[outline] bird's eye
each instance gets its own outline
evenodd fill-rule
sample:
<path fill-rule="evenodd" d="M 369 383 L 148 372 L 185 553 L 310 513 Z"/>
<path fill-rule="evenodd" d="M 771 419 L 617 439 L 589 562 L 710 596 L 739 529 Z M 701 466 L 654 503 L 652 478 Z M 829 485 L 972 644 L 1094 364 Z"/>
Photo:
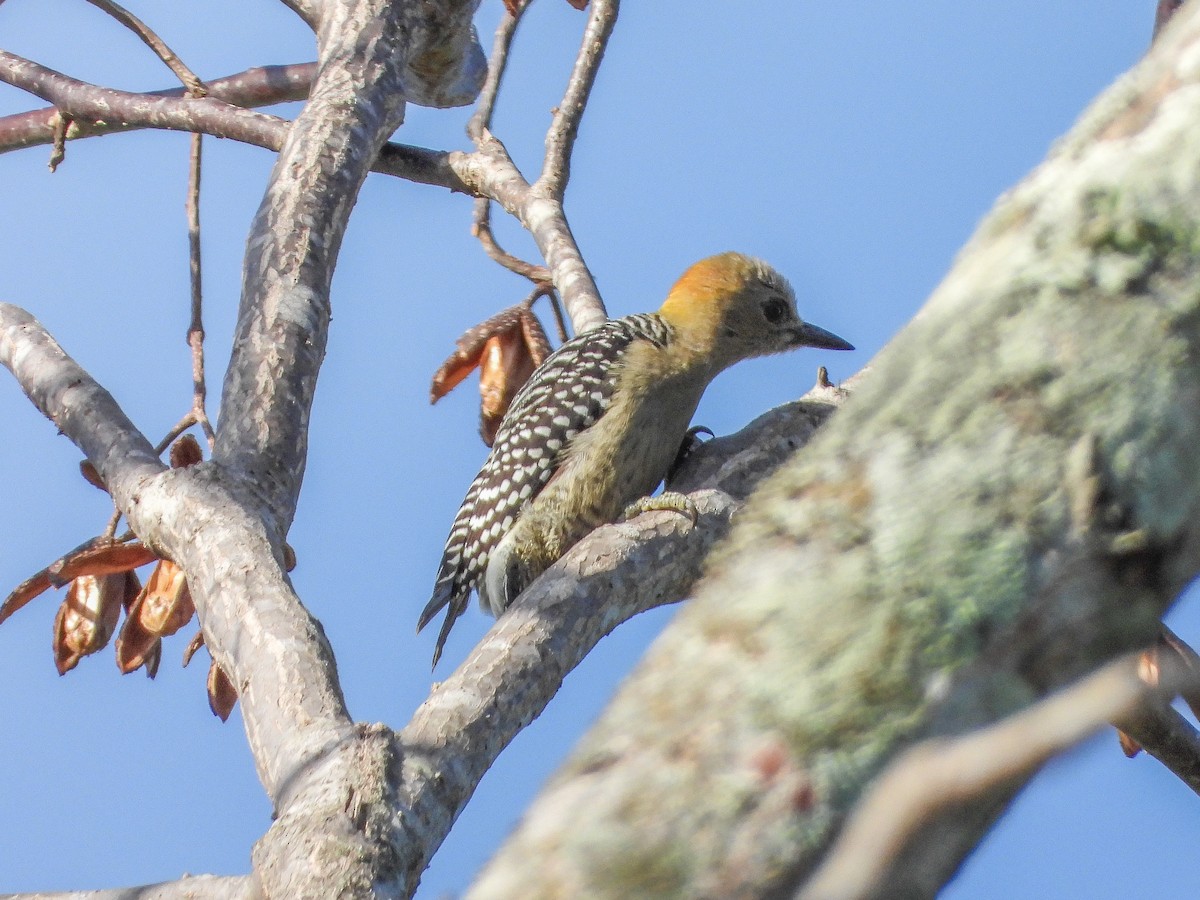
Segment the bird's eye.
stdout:
<path fill-rule="evenodd" d="M 772 297 L 764 302 L 762 308 L 764 316 L 769 323 L 774 324 L 779 324 L 787 318 L 788 314 L 788 305 L 782 298 L 776 297 Z"/>

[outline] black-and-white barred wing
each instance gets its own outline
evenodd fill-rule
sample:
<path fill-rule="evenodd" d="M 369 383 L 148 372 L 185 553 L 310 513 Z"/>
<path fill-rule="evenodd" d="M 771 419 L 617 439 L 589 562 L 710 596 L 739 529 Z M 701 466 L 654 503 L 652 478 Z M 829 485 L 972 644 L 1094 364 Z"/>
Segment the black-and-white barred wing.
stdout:
<path fill-rule="evenodd" d="M 492 451 L 469 489 L 449 534 L 432 598 L 419 619 L 420 629 L 442 608 L 450 607 L 438 641 L 437 655 L 453 621 L 465 610 L 469 595 L 485 571 L 490 552 L 511 527 L 521 509 L 537 495 L 554 474 L 571 440 L 601 418 L 612 396 L 617 367 L 630 343 L 640 338 L 662 346 L 671 338 L 670 325 L 653 313 L 612 320 L 563 344 L 537 369 L 516 396 L 497 432 Z"/>

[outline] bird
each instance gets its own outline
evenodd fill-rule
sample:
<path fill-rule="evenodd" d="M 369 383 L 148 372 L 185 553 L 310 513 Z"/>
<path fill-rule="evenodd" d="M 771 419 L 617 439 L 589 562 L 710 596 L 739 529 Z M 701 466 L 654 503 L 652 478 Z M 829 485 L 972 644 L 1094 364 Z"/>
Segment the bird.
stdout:
<path fill-rule="evenodd" d="M 665 507 L 695 514 L 688 498 L 671 493 L 650 497 L 672 466 L 703 392 L 716 375 L 738 361 L 804 347 L 851 351 L 854 346 L 831 332 L 800 319 L 793 289 L 781 274 L 761 259 L 728 251 L 696 262 L 673 285 L 659 311 L 612 319 L 565 342 L 536 369 L 514 398 L 498 429 L 490 454 L 469 488 L 451 527 L 431 598 L 418 619 L 419 632 L 444 608 L 446 612 L 432 658 L 436 668 L 452 625 L 465 610 L 472 590 L 478 594 L 481 608 L 498 617 L 532 581 L 594 528 L 618 520 L 622 513 Z"/>

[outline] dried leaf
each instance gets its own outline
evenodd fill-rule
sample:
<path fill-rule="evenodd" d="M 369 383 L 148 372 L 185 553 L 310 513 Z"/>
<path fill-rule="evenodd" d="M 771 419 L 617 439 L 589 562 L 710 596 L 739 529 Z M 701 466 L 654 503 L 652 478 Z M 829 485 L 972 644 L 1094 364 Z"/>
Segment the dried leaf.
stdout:
<path fill-rule="evenodd" d="M 94 653 L 106 646 L 116 627 L 124 594 L 126 577 L 124 573 L 99 576 L 84 575 L 73 580 L 55 618 L 53 645 L 56 666 L 60 675 L 74 668 L 83 657 Z"/>
<path fill-rule="evenodd" d="M 583 11 L 588 5 L 588 0 L 566 0 L 573 8 Z"/>
<path fill-rule="evenodd" d="M 147 677 L 152 680 L 156 677 L 161 659 L 162 651 L 161 640 L 156 640 L 144 655 L 144 665 Z"/>
<path fill-rule="evenodd" d="M 182 569 L 168 560 L 161 560 L 153 571 L 140 596 L 141 603 L 135 600 L 129 616 L 138 615 L 144 627 L 162 637 L 172 635 L 189 622 L 196 612 Z"/>
<path fill-rule="evenodd" d="M 479 366 L 489 339 L 496 335 L 509 333 L 521 327 L 521 313 L 526 309 L 522 303 L 502 311 L 470 329 L 457 339 L 455 352 L 446 360 L 435 374 L 431 388 L 431 403 L 435 403 L 449 392 Z"/>
<path fill-rule="evenodd" d="M 513 398 L 528 379 L 536 367 L 521 334 L 511 333 L 494 336 L 487 341 L 480 369 L 480 433 L 486 445 L 492 446 L 499 426 Z"/>
<path fill-rule="evenodd" d="M 118 667 L 126 674 L 145 664 L 149 670 L 152 653 L 155 669 L 161 653 L 161 638 L 175 633 L 193 617 L 195 610 L 182 569 L 167 560 L 161 560 L 152 573 L 145 586 L 129 606 L 126 619 L 116 643 Z"/>
<path fill-rule="evenodd" d="M 9 617 L 53 585 L 51 580 L 48 569 L 43 569 L 18 586 L 8 597 L 0 607 L 0 624 Z"/>
<path fill-rule="evenodd" d="M 224 722 L 228 719 L 238 699 L 236 688 L 220 665 L 214 660 L 211 662 L 207 682 L 207 689 L 211 711 Z"/>
<path fill-rule="evenodd" d="M 202 630 L 198 630 L 185 649 L 182 662 L 182 667 L 187 667 L 195 654 L 201 648 L 205 646 L 204 636 Z"/>
<path fill-rule="evenodd" d="M 126 543 L 104 543 L 92 546 L 85 546 L 84 550 L 73 551 L 49 566 L 47 570 L 52 584 L 61 586 L 82 575 L 105 575 L 125 572 L 154 561 L 159 558 L 141 543 L 135 541 Z"/>
<path fill-rule="evenodd" d="M 89 483 L 103 491 L 107 492 L 107 487 L 94 466 L 89 460 L 84 460 L 79 463 L 80 473 Z"/>
<path fill-rule="evenodd" d="M 506 11 L 511 16 L 516 16 L 520 5 L 520 0 L 503 0 Z"/>
<path fill-rule="evenodd" d="M 185 434 L 178 438 L 170 448 L 169 463 L 172 468 L 181 468 L 194 465 L 203 461 L 202 449 L 195 437 L 189 434 Z"/>
<path fill-rule="evenodd" d="M 1119 729 L 1117 730 L 1119 743 L 1123 753 L 1128 758 L 1133 758 L 1140 753 L 1142 748 L 1140 744 L 1130 736 L 1123 731 Z"/>

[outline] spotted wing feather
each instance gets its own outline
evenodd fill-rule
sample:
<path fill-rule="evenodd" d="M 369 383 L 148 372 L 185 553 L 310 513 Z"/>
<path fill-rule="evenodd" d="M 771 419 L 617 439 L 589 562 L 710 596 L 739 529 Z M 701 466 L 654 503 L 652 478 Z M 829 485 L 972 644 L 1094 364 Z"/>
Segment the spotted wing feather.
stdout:
<path fill-rule="evenodd" d="M 435 666 L 453 622 L 465 611 L 469 597 L 485 572 L 490 553 L 509 530 L 523 508 L 532 501 L 555 474 L 575 436 L 594 424 L 608 407 L 616 381 L 615 372 L 630 342 L 640 338 L 662 345 L 669 337 L 669 325 L 652 313 L 613 320 L 567 342 L 547 358 L 517 394 L 499 428 L 492 451 L 470 487 L 450 531 L 432 597 L 418 620 L 419 631 L 443 608 L 447 610 L 434 653 Z"/>

